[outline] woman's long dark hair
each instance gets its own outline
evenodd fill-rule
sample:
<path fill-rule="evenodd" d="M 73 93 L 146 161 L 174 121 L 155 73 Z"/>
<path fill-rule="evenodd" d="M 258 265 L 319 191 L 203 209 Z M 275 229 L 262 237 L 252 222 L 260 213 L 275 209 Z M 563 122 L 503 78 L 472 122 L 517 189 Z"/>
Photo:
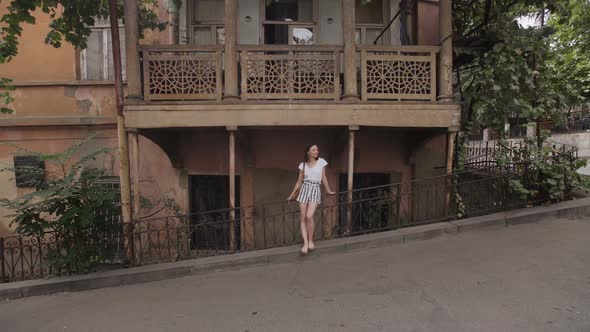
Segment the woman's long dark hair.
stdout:
<path fill-rule="evenodd" d="M 309 160 L 309 153 L 310 149 L 314 146 L 318 146 L 315 144 L 311 144 L 313 145 L 310 145 L 305 148 L 303 162 L 303 173 L 305 173 L 305 168 L 306 164 Z M 319 157 L 315 159 L 317 160 Z"/>

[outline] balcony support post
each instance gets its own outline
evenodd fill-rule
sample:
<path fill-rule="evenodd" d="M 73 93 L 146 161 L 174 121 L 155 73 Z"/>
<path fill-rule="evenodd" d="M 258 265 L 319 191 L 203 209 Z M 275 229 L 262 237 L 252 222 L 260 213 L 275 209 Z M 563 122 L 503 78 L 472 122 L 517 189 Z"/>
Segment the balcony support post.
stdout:
<path fill-rule="evenodd" d="M 236 238 L 236 229 L 235 225 L 236 221 L 236 181 L 235 183 L 236 175 L 235 148 L 235 138 L 237 127 L 226 127 L 229 134 L 229 202 L 229 218 L 230 250 L 231 252 L 235 251 L 237 247 Z"/>
<path fill-rule="evenodd" d="M 354 178 L 355 138 L 355 132 L 359 130 L 359 126 L 349 126 L 348 130 L 349 132 L 349 136 L 348 145 L 349 149 L 348 154 L 348 167 L 347 174 L 348 178 L 347 185 L 347 223 L 346 232 L 352 232 L 352 221 L 353 199 Z"/>
<path fill-rule="evenodd" d="M 446 174 L 447 172 L 445 187 L 446 187 L 445 194 L 445 207 L 447 212 L 447 216 L 449 216 L 453 213 L 451 205 L 452 200 L 451 199 L 454 191 L 453 184 L 453 167 L 454 151 L 455 141 L 457 133 L 455 132 L 447 132 L 447 141 L 446 148 L 447 146 L 446 157 Z"/>
<path fill-rule="evenodd" d="M 139 134 L 137 130 L 129 130 L 131 136 L 132 142 L 132 156 L 131 160 L 133 177 L 132 189 L 133 197 L 132 207 L 133 217 L 136 220 L 138 220 L 140 216 L 140 202 L 139 179 Z"/>

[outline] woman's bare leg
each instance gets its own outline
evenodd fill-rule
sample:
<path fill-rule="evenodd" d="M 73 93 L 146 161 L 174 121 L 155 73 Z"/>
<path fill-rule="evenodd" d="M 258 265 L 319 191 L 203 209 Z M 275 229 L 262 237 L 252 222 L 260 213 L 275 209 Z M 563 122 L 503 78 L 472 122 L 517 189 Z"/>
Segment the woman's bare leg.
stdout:
<path fill-rule="evenodd" d="M 315 247 L 313 239 L 314 235 L 314 230 L 315 226 L 314 219 L 314 215 L 318 205 L 317 203 L 309 203 L 307 207 L 307 212 L 306 210 L 305 218 L 307 226 L 308 245 L 309 249 L 313 250 Z"/>
<path fill-rule="evenodd" d="M 303 241 L 302 253 L 307 253 L 309 247 L 307 226 L 306 219 L 307 212 L 308 208 L 308 204 L 302 203 L 299 204 L 300 208 L 300 228 Z"/>

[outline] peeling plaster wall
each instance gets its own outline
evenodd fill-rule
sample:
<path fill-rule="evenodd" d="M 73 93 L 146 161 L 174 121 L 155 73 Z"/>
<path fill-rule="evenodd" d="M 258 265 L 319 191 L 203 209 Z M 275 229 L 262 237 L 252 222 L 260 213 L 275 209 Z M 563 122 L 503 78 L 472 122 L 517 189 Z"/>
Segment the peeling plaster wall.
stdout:
<path fill-rule="evenodd" d="M 17 87 L 13 94 L 15 101 L 8 106 L 15 112 L 7 115 L 1 115 L 0 118 L 25 117 L 77 116 L 116 116 L 116 103 L 114 86 L 101 84 L 99 85 L 85 85 L 71 86 L 67 85 L 35 86 Z"/>

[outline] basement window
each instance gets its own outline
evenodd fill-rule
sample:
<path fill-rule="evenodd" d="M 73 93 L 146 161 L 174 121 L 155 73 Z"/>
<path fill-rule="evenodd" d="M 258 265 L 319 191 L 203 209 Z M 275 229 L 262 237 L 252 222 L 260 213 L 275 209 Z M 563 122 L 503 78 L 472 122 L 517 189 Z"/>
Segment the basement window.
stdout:
<path fill-rule="evenodd" d="M 35 187 L 41 183 L 45 180 L 45 169 L 44 162 L 40 160 L 39 156 L 31 155 L 27 156 L 14 156 L 14 165 L 16 182 L 16 186 L 20 188 L 26 188 Z"/>

